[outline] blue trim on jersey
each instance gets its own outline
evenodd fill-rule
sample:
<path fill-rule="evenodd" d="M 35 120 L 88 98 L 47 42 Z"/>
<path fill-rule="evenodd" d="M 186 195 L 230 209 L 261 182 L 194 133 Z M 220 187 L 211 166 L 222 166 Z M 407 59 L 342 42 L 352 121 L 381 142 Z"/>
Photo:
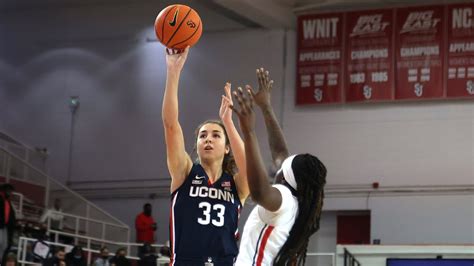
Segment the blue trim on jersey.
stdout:
<path fill-rule="evenodd" d="M 255 253 L 252 261 L 252 265 L 255 265 L 256 261 L 256 257 L 258 253 L 260 243 L 263 233 L 268 226 L 266 223 L 261 230 L 256 244 Z"/>

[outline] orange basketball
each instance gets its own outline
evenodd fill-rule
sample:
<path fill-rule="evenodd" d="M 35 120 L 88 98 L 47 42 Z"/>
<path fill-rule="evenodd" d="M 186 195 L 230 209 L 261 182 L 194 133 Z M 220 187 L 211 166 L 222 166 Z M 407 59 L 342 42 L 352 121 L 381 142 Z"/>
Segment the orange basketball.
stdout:
<path fill-rule="evenodd" d="M 168 48 L 177 49 L 184 49 L 187 45 L 192 46 L 197 43 L 202 33 L 202 22 L 197 12 L 191 8 L 185 5 L 175 4 L 176 5 L 171 5 L 162 10 L 158 15 L 155 21 L 155 32 L 159 41 Z"/>

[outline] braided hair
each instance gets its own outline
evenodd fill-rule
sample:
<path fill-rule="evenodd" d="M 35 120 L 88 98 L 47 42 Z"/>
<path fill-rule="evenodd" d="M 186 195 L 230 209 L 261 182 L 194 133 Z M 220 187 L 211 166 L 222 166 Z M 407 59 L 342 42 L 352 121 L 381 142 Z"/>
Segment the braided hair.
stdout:
<path fill-rule="evenodd" d="M 292 167 L 297 183 L 298 215 L 286 241 L 278 253 L 274 261 L 274 265 L 280 266 L 295 265 L 304 265 L 305 263 L 307 249 L 310 236 L 319 229 L 323 203 L 324 193 L 324 186 L 326 182 L 326 177 L 327 171 L 323 163 L 316 157 L 310 154 L 299 154 L 293 160 Z"/>

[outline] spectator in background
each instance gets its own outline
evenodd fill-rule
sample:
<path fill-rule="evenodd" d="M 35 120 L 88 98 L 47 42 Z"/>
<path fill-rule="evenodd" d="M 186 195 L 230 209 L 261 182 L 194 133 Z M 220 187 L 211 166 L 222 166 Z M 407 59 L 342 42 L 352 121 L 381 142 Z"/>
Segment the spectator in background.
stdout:
<path fill-rule="evenodd" d="M 143 212 L 137 215 L 135 222 L 136 234 L 136 241 L 139 243 L 147 243 L 151 244 L 155 243 L 154 233 L 157 229 L 157 225 L 155 221 L 152 216 L 152 207 L 150 203 L 146 203 L 143 207 Z"/>
<path fill-rule="evenodd" d="M 170 258 L 171 254 L 170 255 L 170 250 L 169 246 L 165 246 L 167 245 L 163 246 L 160 249 L 160 254 L 162 257 L 166 257 Z"/>
<path fill-rule="evenodd" d="M 31 242 L 27 242 L 26 249 L 25 259 L 26 261 L 31 262 L 35 261 L 35 260 L 34 256 Z"/>
<path fill-rule="evenodd" d="M 109 261 L 111 266 L 131 266 L 131 264 L 127 257 L 126 259 L 127 253 L 127 252 L 125 248 L 119 248 L 116 252 L 115 256 L 110 259 L 110 261 Z"/>
<path fill-rule="evenodd" d="M 78 246 L 74 246 L 74 247 L 71 251 L 71 252 L 66 255 L 66 262 L 67 266 L 87 266 L 87 262 L 85 257 L 84 256 L 83 252 L 82 247 Z"/>
<path fill-rule="evenodd" d="M 8 266 L 16 266 L 18 265 L 16 255 L 13 253 L 8 253 L 7 257 L 6 255 L 5 264 L 3 265 Z"/>
<path fill-rule="evenodd" d="M 158 258 L 156 254 L 155 253 L 155 249 L 150 244 L 146 243 L 142 246 L 142 256 L 141 256 L 139 261 L 138 262 L 138 266 L 157 266 L 157 260 Z"/>
<path fill-rule="evenodd" d="M 55 251 L 55 252 L 54 256 L 44 260 L 42 264 L 44 266 L 66 266 L 65 257 L 65 249 L 62 247 L 58 247 Z"/>
<path fill-rule="evenodd" d="M 96 266 L 110 266 L 109 259 L 109 251 L 107 247 L 102 247 L 100 250 L 100 254 L 98 258 L 95 261 L 93 265 Z"/>
<path fill-rule="evenodd" d="M 158 265 L 163 266 L 168 266 L 170 262 L 170 258 L 171 254 L 169 246 L 169 241 L 167 241 L 164 246 L 163 246 L 160 248 L 159 257 L 157 261 Z"/>
<path fill-rule="evenodd" d="M 12 244 L 13 238 L 16 222 L 15 212 L 11 202 L 11 194 L 14 189 L 13 185 L 7 183 L 0 186 L 0 257 L 0 262 L 4 262 L 3 261 L 4 254 L 7 254 Z"/>
<path fill-rule="evenodd" d="M 55 198 L 53 208 L 46 209 L 42 216 L 41 215 L 40 221 L 46 228 L 47 226 L 47 221 L 49 217 L 50 219 L 50 228 L 54 230 L 62 230 L 63 228 L 63 224 L 64 216 L 62 213 L 61 205 L 61 201 L 59 198 Z"/>

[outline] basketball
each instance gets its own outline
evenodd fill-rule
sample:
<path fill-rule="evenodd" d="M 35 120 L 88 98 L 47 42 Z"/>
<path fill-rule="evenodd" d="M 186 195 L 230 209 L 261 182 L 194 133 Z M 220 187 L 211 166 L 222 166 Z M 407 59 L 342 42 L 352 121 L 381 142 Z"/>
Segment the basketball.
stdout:
<path fill-rule="evenodd" d="M 196 44 L 201 36 L 202 32 L 202 22 L 197 12 L 186 5 L 174 4 L 163 9 L 158 15 L 155 21 L 155 32 L 159 41 L 168 48 L 177 49 L 184 49 L 187 45 L 192 46 Z"/>

